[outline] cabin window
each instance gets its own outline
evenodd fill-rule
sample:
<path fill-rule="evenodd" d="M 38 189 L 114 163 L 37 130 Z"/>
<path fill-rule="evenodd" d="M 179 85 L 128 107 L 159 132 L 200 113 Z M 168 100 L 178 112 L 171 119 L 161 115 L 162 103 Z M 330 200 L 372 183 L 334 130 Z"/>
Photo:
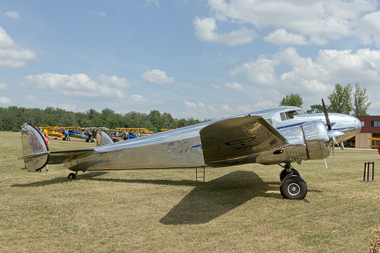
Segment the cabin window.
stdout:
<path fill-rule="evenodd" d="M 265 119 L 268 123 L 272 125 L 272 120 L 270 118 L 266 118 L 268 119 Z"/>

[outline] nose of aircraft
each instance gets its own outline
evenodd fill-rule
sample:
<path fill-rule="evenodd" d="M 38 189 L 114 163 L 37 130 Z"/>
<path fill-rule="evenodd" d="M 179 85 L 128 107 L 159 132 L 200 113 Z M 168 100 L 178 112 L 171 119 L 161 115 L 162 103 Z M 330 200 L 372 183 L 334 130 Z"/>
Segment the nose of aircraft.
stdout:
<path fill-rule="evenodd" d="M 354 127 L 357 133 L 359 133 L 361 129 L 362 125 L 361 127 L 361 122 L 358 118 L 354 117 L 354 120 L 355 124 L 354 122 L 355 127 Z"/>

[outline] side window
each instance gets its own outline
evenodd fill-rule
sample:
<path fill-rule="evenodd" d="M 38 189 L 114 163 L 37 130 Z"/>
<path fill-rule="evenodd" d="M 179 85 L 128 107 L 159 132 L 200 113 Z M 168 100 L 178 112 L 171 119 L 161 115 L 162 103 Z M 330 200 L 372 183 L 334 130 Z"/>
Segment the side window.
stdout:
<path fill-rule="evenodd" d="M 285 114 L 286 113 L 280 113 L 281 119 L 282 121 L 287 120 L 287 118 Z"/>

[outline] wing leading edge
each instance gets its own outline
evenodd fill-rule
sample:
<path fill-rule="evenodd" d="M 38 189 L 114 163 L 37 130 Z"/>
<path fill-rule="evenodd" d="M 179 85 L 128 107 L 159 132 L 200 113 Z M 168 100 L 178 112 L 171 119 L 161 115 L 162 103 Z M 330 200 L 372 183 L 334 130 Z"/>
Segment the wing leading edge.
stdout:
<path fill-rule="evenodd" d="M 278 131 L 263 118 L 260 116 L 243 116 L 245 117 L 234 118 L 223 120 L 204 127 L 200 132 L 200 136 L 201 140 L 205 163 L 207 165 L 218 164 L 223 161 L 235 159 L 248 156 L 273 149 L 282 146 L 286 141 L 285 137 L 281 135 Z"/>

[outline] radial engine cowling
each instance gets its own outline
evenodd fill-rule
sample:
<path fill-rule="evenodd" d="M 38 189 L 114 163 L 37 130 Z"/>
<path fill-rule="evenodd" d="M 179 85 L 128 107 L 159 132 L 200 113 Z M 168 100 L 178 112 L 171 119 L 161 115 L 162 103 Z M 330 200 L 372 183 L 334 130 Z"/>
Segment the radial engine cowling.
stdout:
<path fill-rule="evenodd" d="M 302 129 L 304 134 L 304 139 L 305 139 L 308 156 L 309 160 L 316 160 L 323 159 L 327 158 L 330 154 L 330 142 L 328 132 L 324 123 L 320 121 L 313 121 L 302 125 Z"/>

